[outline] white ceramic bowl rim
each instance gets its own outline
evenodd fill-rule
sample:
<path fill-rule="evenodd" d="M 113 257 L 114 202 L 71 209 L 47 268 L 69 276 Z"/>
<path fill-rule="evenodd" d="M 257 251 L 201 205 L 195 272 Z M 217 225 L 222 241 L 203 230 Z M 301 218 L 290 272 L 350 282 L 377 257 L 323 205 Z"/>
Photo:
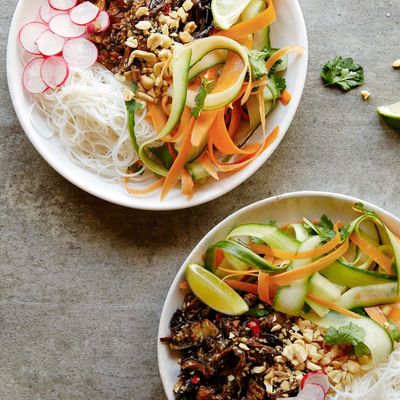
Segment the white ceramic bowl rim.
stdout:
<path fill-rule="evenodd" d="M 400 219 L 379 207 L 360 199 L 346 195 L 338 194 L 330 192 L 308 191 L 288 193 L 268 198 L 249 205 L 239 210 L 227 217 L 206 234 L 196 246 L 186 259 L 179 270 L 171 286 L 165 301 L 160 320 L 157 342 L 159 369 L 162 382 L 166 395 L 169 400 L 174 400 L 172 390 L 167 371 L 171 370 L 171 364 L 168 365 L 168 357 L 164 355 L 166 344 L 160 342 L 159 338 L 165 336 L 166 331 L 169 327 L 171 317 L 176 307 L 176 300 L 173 308 L 172 304 L 177 297 L 184 297 L 183 291 L 179 293 L 179 284 L 185 280 L 185 270 L 187 265 L 193 261 L 194 256 L 204 252 L 210 244 L 206 245 L 210 238 L 212 238 L 222 229 L 233 222 L 245 223 L 239 220 L 253 209 L 259 209 L 266 206 L 292 199 L 300 200 L 307 198 L 315 198 L 320 197 L 339 202 L 341 201 L 346 202 L 350 205 L 358 202 L 362 202 L 366 209 L 376 212 L 388 227 L 396 234 L 400 236 Z M 181 307 L 182 301 L 180 301 L 179 307 Z"/>
<path fill-rule="evenodd" d="M 7 73 L 9 90 L 16 113 L 27 136 L 41 155 L 50 165 L 54 169 L 73 184 L 93 195 L 110 202 L 128 207 L 147 210 L 171 210 L 187 208 L 208 202 L 229 192 L 247 179 L 260 168 L 276 148 L 285 134 L 293 118 L 298 106 L 304 86 L 306 76 L 308 55 L 307 49 L 303 55 L 293 59 L 293 68 L 287 72 L 287 78 L 291 80 L 292 101 L 283 109 L 280 104 L 268 120 L 275 125 L 267 129 L 269 133 L 276 125 L 280 125 L 280 131 L 276 140 L 262 155 L 241 171 L 234 174 L 227 174 L 218 182 L 211 180 L 206 185 L 197 187 L 194 196 L 188 200 L 177 188 L 172 191 L 162 203 L 159 199 L 159 192 L 143 197 L 134 197 L 126 193 L 121 184 L 103 182 L 93 173 L 76 166 L 67 156 L 59 143 L 50 142 L 53 138 L 44 140 L 39 134 L 29 118 L 29 102 L 27 94 L 22 87 L 21 81 L 22 71 L 21 57 L 22 50 L 18 42 L 18 33 L 23 24 L 34 19 L 37 12 L 38 6 L 45 0 L 20 0 L 17 5 L 9 33 L 7 55 Z M 297 0 L 276 0 L 275 8 L 279 8 L 279 3 L 285 5 L 289 4 L 285 17 L 293 26 L 293 34 L 296 39 L 296 43 L 287 43 L 286 34 L 279 32 L 276 40 L 284 45 L 295 44 L 302 45 L 307 48 L 307 35 L 303 17 Z M 278 15 L 277 23 L 281 23 Z M 277 121 L 273 118 L 275 113 Z"/>

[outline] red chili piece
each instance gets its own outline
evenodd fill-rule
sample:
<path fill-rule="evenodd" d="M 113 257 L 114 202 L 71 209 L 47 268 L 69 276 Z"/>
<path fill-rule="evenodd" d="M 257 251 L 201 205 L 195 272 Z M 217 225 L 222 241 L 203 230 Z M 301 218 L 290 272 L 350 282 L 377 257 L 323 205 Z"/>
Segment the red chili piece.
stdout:
<path fill-rule="evenodd" d="M 247 322 L 248 327 L 250 328 L 254 336 L 255 336 L 258 338 L 261 332 L 262 332 L 260 328 L 258 320 L 256 318 L 252 318 L 251 320 Z"/>
<path fill-rule="evenodd" d="M 166 7 L 164 13 L 165 16 L 169 16 L 168 15 L 170 11 L 170 5 L 166 5 Z"/>
<path fill-rule="evenodd" d="M 198 375 L 194 375 L 192 379 L 192 383 L 195 385 L 199 384 L 200 382 L 200 377 Z"/>

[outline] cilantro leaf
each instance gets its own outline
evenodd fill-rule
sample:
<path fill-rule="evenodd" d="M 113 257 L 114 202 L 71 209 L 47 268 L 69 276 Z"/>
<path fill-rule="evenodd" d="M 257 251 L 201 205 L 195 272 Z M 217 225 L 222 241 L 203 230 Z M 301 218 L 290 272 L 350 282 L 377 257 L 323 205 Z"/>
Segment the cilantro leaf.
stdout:
<path fill-rule="evenodd" d="M 280 92 L 281 92 L 286 89 L 286 80 L 283 78 L 275 78 L 275 82 L 277 87 Z"/>
<path fill-rule="evenodd" d="M 133 174 L 139 172 L 140 172 L 139 175 L 141 176 L 143 175 L 145 170 L 144 171 L 144 166 L 139 163 L 140 162 L 135 162 L 133 165 L 129 166 L 128 167 L 126 171 L 127 174 Z"/>
<path fill-rule="evenodd" d="M 353 87 L 361 85 L 364 81 L 363 67 L 353 62 L 352 58 L 348 58 L 344 59 L 338 56 L 331 60 L 330 60 L 325 64 L 321 73 L 321 76 L 326 83 L 325 86 L 331 85 L 339 87 L 346 91 L 350 90 Z"/>
<path fill-rule="evenodd" d="M 359 345 L 354 346 L 354 353 L 356 356 L 357 357 L 361 357 L 363 356 L 371 353 L 370 349 L 363 343 L 357 344 Z"/>
<path fill-rule="evenodd" d="M 333 326 L 329 327 L 325 334 L 324 339 L 324 343 L 333 345 L 348 344 L 354 346 L 354 351 L 357 357 L 371 353 L 367 346 L 363 343 L 366 334 L 364 329 L 352 322 L 349 323 L 351 324 L 342 326 L 337 329 Z"/>
<path fill-rule="evenodd" d="M 139 146 L 138 146 L 136 137 L 134 129 L 135 129 L 135 115 L 136 111 L 140 108 L 142 108 L 142 104 L 141 104 L 134 99 L 125 102 L 126 107 L 128 112 L 128 127 L 131 138 L 136 152 L 139 152 Z M 136 96 L 138 86 L 136 82 L 133 82 L 131 89 L 135 96 Z"/>
<path fill-rule="evenodd" d="M 252 77 L 254 81 L 260 80 L 263 76 L 268 75 L 268 71 L 266 67 L 266 60 L 270 55 L 269 49 L 265 49 L 261 51 L 253 50 L 250 51 L 246 48 L 245 48 L 248 54 L 248 57 L 251 69 Z"/>
<path fill-rule="evenodd" d="M 171 167 L 172 163 L 172 156 L 168 148 L 168 145 L 169 144 L 165 143 L 161 146 L 155 147 L 150 147 L 148 150 L 160 159 L 163 163 L 165 167 L 169 169 Z"/>
<path fill-rule="evenodd" d="M 206 79 L 202 79 L 200 89 L 199 87 L 199 92 L 195 97 L 196 107 L 194 107 L 191 111 L 191 115 L 195 117 L 195 119 L 198 119 L 204 107 L 205 100 L 208 94 L 213 90 L 215 85 L 213 81 L 207 81 Z"/>
<path fill-rule="evenodd" d="M 400 342 L 400 333 L 396 326 L 394 324 L 391 320 L 388 320 L 389 327 L 390 329 L 390 333 L 394 341 L 399 342 Z"/>
<path fill-rule="evenodd" d="M 334 226 L 331 220 L 325 215 L 323 215 L 320 220 L 320 225 L 315 224 L 307 219 L 303 217 L 303 222 L 306 228 L 310 228 L 309 236 L 318 235 L 322 238 L 322 240 L 327 242 L 333 239 L 337 235 L 333 228 Z M 347 226 L 343 227 L 344 228 L 339 228 L 339 232 L 340 236 L 342 242 L 348 238 L 349 234 L 347 230 Z"/>
<path fill-rule="evenodd" d="M 365 214 L 372 215 L 370 216 L 378 217 L 377 213 L 373 211 L 368 211 L 370 210 L 365 209 L 364 204 L 360 202 L 356 202 L 358 203 L 355 203 L 355 208 L 359 209 L 359 210 Z"/>
<path fill-rule="evenodd" d="M 252 317 L 256 317 L 259 318 L 264 317 L 269 315 L 269 311 L 268 310 L 263 308 L 259 308 L 259 307 L 258 303 L 254 308 L 250 308 L 246 315 L 248 315 Z"/>

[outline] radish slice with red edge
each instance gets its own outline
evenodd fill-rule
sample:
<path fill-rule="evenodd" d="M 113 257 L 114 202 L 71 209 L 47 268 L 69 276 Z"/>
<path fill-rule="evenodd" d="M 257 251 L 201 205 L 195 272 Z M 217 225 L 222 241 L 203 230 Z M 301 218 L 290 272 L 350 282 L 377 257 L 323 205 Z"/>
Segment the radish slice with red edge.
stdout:
<path fill-rule="evenodd" d="M 318 371 L 313 371 L 306 374 L 303 378 L 301 382 L 301 389 L 303 389 L 307 384 L 311 384 L 311 383 L 320 385 L 324 389 L 325 393 L 325 394 L 329 392 L 330 388 L 330 385 L 328 377 L 326 372 L 322 370 L 316 370 Z"/>
<path fill-rule="evenodd" d="M 25 90 L 32 94 L 38 94 L 43 92 L 49 87 L 43 80 L 40 73 L 42 65 L 44 61 L 44 58 L 35 58 L 28 63 L 25 68 L 23 73 L 22 80 Z"/>
<path fill-rule="evenodd" d="M 100 24 L 101 28 L 97 32 L 97 33 L 106 31 L 110 25 L 110 20 L 109 15 L 107 12 L 107 11 L 102 10 L 97 17 L 96 21 Z"/>
<path fill-rule="evenodd" d="M 325 400 L 325 393 L 324 389 L 321 385 L 314 383 L 309 383 L 311 384 L 306 384 L 302 390 L 298 393 L 297 400 Z"/>
<path fill-rule="evenodd" d="M 51 57 L 47 58 L 43 61 L 40 72 L 41 77 L 46 85 L 52 89 L 54 89 L 58 86 L 62 85 L 68 77 L 69 73 L 69 69 L 67 64 L 63 58 L 56 56 Z"/>
<path fill-rule="evenodd" d="M 89 40 L 85 38 L 77 38 L 75 39 L 71 39 L 65 43 L 63 51 L 63 56 L 65 60 L 69 65 L 73 67 L 84 68 L 88 68 L 92 66 L 97 60 L 98 52 L 97 48 L 94 43 Z"/>
<path fill-rule="evenodd" d="M 67 11 L 71 9 L 77 4 L 78 0 L 49 0 L 48 2 L 51 8 L 55 9 L 53 10 L 63 11 Z"/>
<path fill-rule="evenodd" d="M 87 1 L 86 1 L 73 8 L 70 13 L 70 18 L 72 22 L 78 25 L 83 26 L 95 20 L 99 14 L 100 10 L 97 6 Z"/>
<path fill-rule="evenodd" d="M 21 45 L 28 53 L 36 55 L 40 55 L 40 52 L 36 44 L 36 41 L 39 37 L 44 31 L 48 30 L 48 26 L 41 22 L 34 21 L 26 24 L 21 29 L 19 33 L 19 40 Z"/>
<path fill-rule="evenodd" d="M 62 14 L 54 16 L 50 19 L 49 24 L 49 29 L 55 34 L 64 38 L 77 38 L 85 35 L 86 31 L 86 27 L 77 25 L 72 22 L 71 21 L 68 14 Z"/>
<path fill-rule="evenodd" d="M 40 17 L 43 21 L 44 22 L 48 24 L 50 20 L 53 16 L 65 13 L 64 11 L 59 11 L 52 9 L 48 3 L 45 3 L 40 7 L 39 12 Z"/>
<path fill-rule="evenodd" d="M 53 33 L 49 29 L 48 31 L 43 32 L 41 36 L 36 41 L 38 48 L 41 54 L 45 56 L 51 56 L 56 55 L 62 52 L 65 43 L 65 39 Z"/>

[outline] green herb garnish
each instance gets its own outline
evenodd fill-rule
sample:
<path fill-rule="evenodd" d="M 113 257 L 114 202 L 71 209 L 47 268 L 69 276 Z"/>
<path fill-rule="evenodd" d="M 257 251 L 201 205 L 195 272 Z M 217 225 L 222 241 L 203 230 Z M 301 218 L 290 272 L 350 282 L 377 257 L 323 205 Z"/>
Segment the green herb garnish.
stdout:
<path fill-rule="evenodd" d="M 134 99 L 133 99 L 129 101 L 125 101 L 125 103 L 128 113 L 128 126 L 130 135 L 136 152 L 139 152 L 139 149 L 134 129 L 135 127 L 135 115 L 136 111 L 140 108 L 142 108 L 142 104 L 141 104 Z M 132 92 L 136 95 L 138 86 L 136 82 L 133 82 L 133 83 L 131 87 Z"/>
<path fill-rule="evenodd" d="M 370 354 L 370 350 L 363 342 L 366 335 L 365 330 L 352 322 L 348 325 L 342 326 L 337 329 L 332 326 L 328 328 L 324 337 L 324 343 L 334 345 L 346 344 L 354 346 L 354 354 L 358 357 L 368 354 Z"/>
<path fill-rule="evenodd" d="M 215 85 L 213 81 L 207 81 L 206 79 L 202 79 L 200 89 L 199 87 L 199 92 L 195 97 L 196 106 L 191 110 L 191 115 L 195 117 L 195 119 L 198 119 L 204 107 L 205 100 L 208 94 L 213 90 Z"/>
<path fill-rule="evenodd" d="M 360 85 L 364 82 L 364 78 L 363 67 L 353 62 L 352 58 L 348 58 L 344 59 L 338 56 L 333 59 L 329 61 L 325 64 L 321 73 L 321 76 L 324 80 L 326 82 L 325 86 L 332 85 L 337 86 L 346 91 L 347 91 L 356 86 Z"/>

